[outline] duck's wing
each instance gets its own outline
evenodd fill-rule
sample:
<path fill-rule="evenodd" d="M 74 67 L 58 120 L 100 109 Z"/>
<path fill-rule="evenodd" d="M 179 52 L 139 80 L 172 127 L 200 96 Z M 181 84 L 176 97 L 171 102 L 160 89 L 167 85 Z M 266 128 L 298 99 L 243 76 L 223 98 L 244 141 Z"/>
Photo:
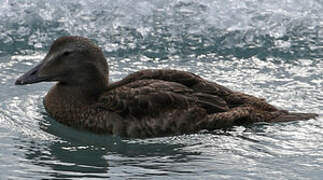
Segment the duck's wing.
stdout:
<path fill-rule="evenodd" d="M 174 82 L 185 86 L 193 90 L 195 93 L 200 94 L 200 98 L 206 100 L 213 97 L 219 97 L 226 102 L 228 107 L 231 108 L 242 106 L 250 105 L 258 109 L 268 111 L 276 111 L 277 108 L 269 104 L 263 99 L 250 95 L 239 92 L 233 91 L 217 83 L 208 81 L 204 79 L 199 76 L 189 72 L 177 70 L 165 69 L 149 69 L 138 71 L 127 76 L 120 81 L 110 84 L 108 90 L 114 89 L 141 80 L 160 80 L 170 82 Z"/>
<path fill-rule="evenodd" d="M 124 116 L 133 116 L 137 117 L 150 116 L 156 116 L 160 113 L 167 112 L 177 109 L 186 109 L 190 107 L 199 107 L 204 109 L 210 113 L 223 112 L 228 110 L 228 106 L 224 100 L 218 96 L 199 92 L 194 92 L 194 90 L 180 83 L 159 80 L 148 79 L 144 80 L 139 80 L 131 82 L 108 91 L 101 96 L 100 101 L 102 107 L 114 112 L 118 112 Z"/>
<path fill-rule="evenodd" d="M 199 83 L 204 80 L 198 76 L 192 73 L 183 71 L 167 69 L 147 69 L 145 70 L 141 70 L 130 74 L 120 81 L 116 82 L 113 83 L 109 85 L 109 89 L 113 89 L 139 80 L 146 80 L 151 79 L 167 81 L 172 82 L 176 82 L 180 84 L 182 84 L 188 87 L 191 87 Z"/>
<path fill-rule="evenodd" d="M 210 82 L 193 73 L 184 71 L 168 69 L 148 69 L 144 70 L 141 70 L 130 74 L 123 79 L 117 82 L 115 82 L 109 85 L 109 89 L 113 89 L 139 80 L 150 80 L 148 79 L 161 80 L 171 82 L 175 82 L 183 85 L 192 89 L 196 91 L 201 91 L 205 93 L 209 93 L 213 94 L 222 95 L 231 94 L 232 92 L 231 90 L 225 87 L 214 82 Z"/>

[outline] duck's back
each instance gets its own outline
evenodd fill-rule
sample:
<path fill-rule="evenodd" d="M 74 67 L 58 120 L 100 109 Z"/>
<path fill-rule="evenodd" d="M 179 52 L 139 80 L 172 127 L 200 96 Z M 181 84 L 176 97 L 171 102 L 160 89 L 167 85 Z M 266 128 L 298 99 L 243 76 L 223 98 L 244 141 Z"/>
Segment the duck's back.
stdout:
<path fill-rule="evenodd" d="M 159 70 L 161 69 L 154 70 L 148 69 L 150 70 L 144 70 L 133 73 L 124 78 L 123 80 L 113 83 L 109 86 L 109 90 L 112 89 L 116 90 L 124 88 L 129 89 L 135 90 L 138 92 L 142 92 L 144 93 L 147 88 L 156 93 L 163 92 L 168 92 L 175 93 L 179 95 L 183 95 L 189 97 L 194 97 L 201 101 L 207 103 L 212 104 L 217 107 L 224 111 L 241 106 L 252 106 L 260 110 L 271 111 L 275 111 L 278 109 L 273 106 L 269 104 L 263 99 L 242 93 L 233 91 L 223 86 L 213 82 L 208 81 L 192 73 L 184 71 L 174 70 Z M 213 113 L 220 112 L 218 111 L 211 111 L 208 108 L 208 112 Z"/>

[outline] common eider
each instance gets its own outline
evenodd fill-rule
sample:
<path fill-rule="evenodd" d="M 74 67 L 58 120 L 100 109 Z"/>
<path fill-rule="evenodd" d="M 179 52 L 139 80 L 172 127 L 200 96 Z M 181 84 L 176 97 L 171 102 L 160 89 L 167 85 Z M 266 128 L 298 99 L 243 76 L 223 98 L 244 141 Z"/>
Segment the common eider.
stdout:
<path fill-rule="evenodd" d="M 74 36 L 66 36 L 55 40 L 42 62 L 17 79 L 15 84 L 20 85 L 53 81 L 57 82 L 49 91 L 44 99 L 44 105 L 49 115 L 61 123 L 70 126 L 91 131 L 96 133 L 109 134 L 127 137 L 135 137 L 139 138 L 165 136 L 193 133 L 203 129 L 211 130 L 256 122 L 282 122 L 315 118 L 318 114 L 310 113 L 296 113 L 280 110 L 267 102 L 263 99 L 239 92 L 233 91 L 221 85 L 204 79 L 192 73 L 183 71 L 166 69 L 152 69 L 142 70 L 131 74 L 117 82 L 109 83 L 109 67 L 101 49 L 87 38 Z"/>

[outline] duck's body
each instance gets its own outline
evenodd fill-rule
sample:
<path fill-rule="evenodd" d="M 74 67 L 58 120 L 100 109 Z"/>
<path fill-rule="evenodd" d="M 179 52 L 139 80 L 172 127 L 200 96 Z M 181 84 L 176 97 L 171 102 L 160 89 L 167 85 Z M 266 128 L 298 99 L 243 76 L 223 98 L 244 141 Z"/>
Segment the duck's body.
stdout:
<path fill-rule="evenodd" d="M 55 41 L 44 61 L 33 69 L 17 80 L 16 84 L 26 84 L 44 81 L 59 81 L 47 94 L 44 101 L 44 105 L 51 116 L 61 123 L 71 126 L 86 129 L 98 133 L 104 133 L 130 137 L 154 137 L 197 132 L 202 129 L 214 129 L 255 122 L 277 122 L 297 120 L 303 120 L 314 118 L 317 114 L 305 113 L 291 113 L 278 109 L 259 98 L 231 90 L 215 83 L 205 80 L 198 76 L 188 72 L 173 70 L 143 70 L 129 75 L 121 81 L 108 84 L 108 66 L 101 51 L 87 39 L 79 37 L 64 37 Z"/>

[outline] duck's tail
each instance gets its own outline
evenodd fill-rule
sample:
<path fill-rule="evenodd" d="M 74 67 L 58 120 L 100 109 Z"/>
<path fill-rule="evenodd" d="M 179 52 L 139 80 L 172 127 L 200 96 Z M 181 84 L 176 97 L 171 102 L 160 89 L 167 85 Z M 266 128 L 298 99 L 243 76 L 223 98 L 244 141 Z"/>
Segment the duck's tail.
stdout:
<path fill-rule="evenodd" d="M 210 114 L 204 119 L 197 123 L 198 127 L 206 129 L 212 129 L 225 128 L 230 127 L 236 125 L 251 124 L 249 123 L 264 122 L 272 123 L 279 122 L 284 122 L 304 120 L 315 119 L 319 115 L 314 113 L 298 113 L 285 111 L 283 110 L 271 112 L 265 111 L 256 111 L 251 107 L 240 107 L 233 110 L 225 112 Z"/>
<path fill-rule="evenodd" d="M 314 119 L 319 116 L 317 115 L 319 114 L 311 113 L 299 113 L 293 112 L 289 112 L 285 114 L 282 114 L 279 116 L 273 119 L 272 118 L 272 122 L 285 122 L 294 121 L 305 120 Z"/>

